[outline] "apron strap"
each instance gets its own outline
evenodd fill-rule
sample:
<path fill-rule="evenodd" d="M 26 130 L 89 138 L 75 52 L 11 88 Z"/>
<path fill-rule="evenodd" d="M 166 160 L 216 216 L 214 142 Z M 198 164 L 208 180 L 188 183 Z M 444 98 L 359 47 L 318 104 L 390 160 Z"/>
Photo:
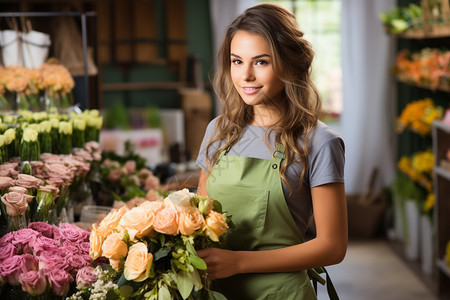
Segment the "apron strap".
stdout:
<path fill-rule="evenodd" d="M 323 285 L 325 284 L 327 288 L 327 292 L 330 300 L 339 300 L 337 293 L 329 275 L 328 271 L 323 267 L 319 267 L 321 268 L 308 269 L 307 272 L 312 282 L 317 295 L 317 282 L 318 282 Z M 318 274 L 322 274 L 320 273 L 325 273 L 326 275 L 326 280 L 325 280 Z"/>

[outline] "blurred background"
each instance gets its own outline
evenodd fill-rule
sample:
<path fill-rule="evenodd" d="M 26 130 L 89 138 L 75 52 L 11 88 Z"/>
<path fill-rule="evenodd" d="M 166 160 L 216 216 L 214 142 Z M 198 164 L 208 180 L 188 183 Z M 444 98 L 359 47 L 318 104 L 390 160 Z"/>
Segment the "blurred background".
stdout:
<path fill-rule="evenodd" d="M 36 69 L 41 65 L 29 56 L 30 51 L 43 51 L 42 59 L 52 58 L 68 69 L 74 81 L 71 104 L 79 110 L 98 110 L 103 119 L 99 137 L 103 158 L 125 162 L 133 158 L 142 167 L 149 168 L 167 190 L 185 188 L 195 191 L 198 181 L 199 170 L 195 162 L 206 126 L 222 110 L 211 88 L 210 79 L 215 70 L 216 53 L 227 25 L 246 8 L 261 3 L 278 3 L 293 12 L 316 54 L 312 75 L 323 102 L 322 120 L 337 131 L 345 140 L 346 148 L 345 178 L 348 204 L 350 241 L 347 256 L 341 264 L 327 268 L 341 299 L 450 299 L 450 223 L 450 112 L 450 12 L 448 0 L 292 0 L 288 1 L 218 0 L 0 0 L 0 19 L 2 59 L 3 67 L 21 65 Z M 113 205 L 112 189 L 118 196 L 124 189 L 109 185 L 109 190 L 93 189 L 91 204 L 108 207 Z M 80 221 L 83 202 L 74 213 L 74 221 Z M 21 38 L 25 47 L 17 42 L 18 33 L 28 34 L 29 38 Z M 326 297 L 324 288 L 319 286 L 319 299 Z M 310 238 L 314 236 L 314 220 L 311 220 Z M 33 31 L 38 35 L 37 40 L 31 40 Z"/>

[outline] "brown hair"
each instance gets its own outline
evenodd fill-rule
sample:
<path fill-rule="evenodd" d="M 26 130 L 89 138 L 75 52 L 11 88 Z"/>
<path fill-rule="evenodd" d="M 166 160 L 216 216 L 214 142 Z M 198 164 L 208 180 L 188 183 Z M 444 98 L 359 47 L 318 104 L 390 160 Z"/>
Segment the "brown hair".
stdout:
<path fill-rule="evenodd" d="M 218 53 L 217 71 L 213 81 L 215 91 L 223 106 L 223 114 L 217 120 L 214 137 L 208 143 L 206 155 L 208 159 L 210 149 L 213 143 L 223 141 L 222 146 L 212 154 L 208 163 L 210 171 L 218 157 L 219 153 L 237 143 L 242 136 L 243 130 L 253 119 L 253 106 L 246 105 L 234 87 L 231 79 L 230 70 L 231 63 L 230 54 L 230 47 L 232 39 L 237 31 L 245 31 L 258 34 L 267 42 L 273 58 L 273 68 L 275 73 L 284 85 L 282 100 L 266 99 L 267 105 L 278 111 L 281 117 L 278 122 L 268 127 L 267 138 L 271 132 L 275 132 L 275 143 L 284 145 L 286 154 L 285 162 L 280 170 L 282 181 L 292 190 L 285 176 L 286 166 L 295 161 L 300 161 L 304 166 L 300 178 L 300 187 L 306 172 L 308 151 L 307 146 L 309 134 L 316 126 L 319 116 L 321 105 L 317 90 L 310 77 L 311 69 L 314 53 L 309 42 L 303 38 L 303 33 L 299 28 L 294 15 L 287 10 L 277 5 L 269 4 L 261 4 L 248 9 L 231 23 L 227 29 L 226 34 Z M 297 144 L 299 139 L 303 139 L 302 145 Z"/>

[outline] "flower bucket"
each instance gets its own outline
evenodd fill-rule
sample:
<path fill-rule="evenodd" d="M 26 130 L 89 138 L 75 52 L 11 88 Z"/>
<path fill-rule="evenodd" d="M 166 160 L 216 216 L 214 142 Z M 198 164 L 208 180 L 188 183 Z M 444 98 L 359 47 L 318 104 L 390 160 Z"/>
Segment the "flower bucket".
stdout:
<path fill-rule="evenodd" d="M 421 217 L 421 267 L 423 272 L 428 275 L 431 275 L 433 270 L 433 236 L 432 223 L 429 217 L 423 214 Z"/>
<path fill-rule="evenodd" d="M 420 226 L 420 214 L 417 205 L 416 201 L 408 198 L 405 202 L 406 220 L 406 229 L 405 231 L 406 235 L 404 240 L 405 248 L 405 253 L 406 259 L 411 260 L 417 260 L 419 257 L 419 248 Z"/>
<path fill-rule="evenodd" d="M 394 225 L 395 239 L 399 241 L 404 241 L 405 221 L 406 221 L 404 205 L 404 201 L 401 196 L 395 195 L 393 196 L 394 212 Z"/>
<path fill-rule="evenodd" d="M 27 33 L 22 33 L 22 45 L 23 61 L 23 65 L 29 68 L 38 68 L 44 63 L 47 58 L 49 50 L 49 46 L 51 45 L 50 36 L 44 33 L 32 30 Z"/>
<path fill-rule="evenodd" d="M 20 46 L 20 32 L 13 30 L 2 30 L 0 33 L 0 46 L 2 51 L 3 63 L 4 67 L 15 65 L 22 65 Z"/>

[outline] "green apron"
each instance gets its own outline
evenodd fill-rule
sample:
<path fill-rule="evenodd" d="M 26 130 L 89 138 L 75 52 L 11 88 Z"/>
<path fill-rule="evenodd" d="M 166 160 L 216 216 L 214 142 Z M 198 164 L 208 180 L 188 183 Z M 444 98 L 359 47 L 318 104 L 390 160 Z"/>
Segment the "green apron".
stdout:
<path fill-rule="evenodd" d="M 244 250 L 251 251 L 277 249 L 303 243 L 302 235 L 291 215 L 285 200 L 279 171 L 284 155 L 284 150 L 282 146 L 273 155 L 273 160 L 268 160 L 235 156 L 228 156 L 226 151 L 222 152 L 207 181 L 207 192 L 209 196 L 221 202 L 224 211 L 231 215 L 235 227 L 228 237 L 228 245 L 233 250 Z M 304 300 L 317 299 L 316 294 L 306 270 L 296 272 L 262 273 L 240 274 L 223 279 L 213 281 L 213 289 L 219 291 L 231 300 L 281 299 L 286 300 L 300 299 Z"/>

